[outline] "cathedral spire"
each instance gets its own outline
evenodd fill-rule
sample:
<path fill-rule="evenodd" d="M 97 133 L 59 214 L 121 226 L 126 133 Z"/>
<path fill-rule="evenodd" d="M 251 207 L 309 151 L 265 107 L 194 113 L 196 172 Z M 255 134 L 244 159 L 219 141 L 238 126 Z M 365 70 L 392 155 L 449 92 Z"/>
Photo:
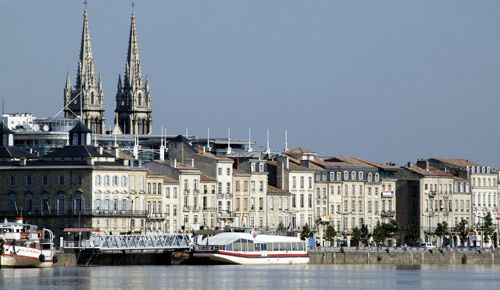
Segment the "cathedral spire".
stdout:
<path fill-rule="evenodd" d="M 138 88 L 143 86 L 142 81 L 142 75 L 140 62 L 139 49 L 137 35 L 137 31 L 135 17 L 135 12 L 133 9 L 131 16 L 131 20 L 129 40 L 128 46 L 127 61 L 124 82 L 125 88 L 130 89 Z"/>
<path fill-rule="evenodd" d="M 79 59 L 77 76 L 76 83 L 77 88 L 90 86 L 94 85 L 95 79 L 93 56 L 91 42 L 90 32 L 88 22 L 88 18 L 87 5 L 85 1 L 85 5 L 83 17 L 83 25 L 81 41 L 81 45 Z"/>
<path fill-rule="evenodd" d="M 104 103 L 103 82 L 100 76 L 96 77 L 94 66 L 93 56 L 89 26 L 87 4 L 85 0 L 83 12 L 83 25 L 82 29 L 80 50 L 77 69 L 75 86 L 71 89 L 71 83 L 67 75 L 64 97 L 65 103 L 64 110 L 66 118 L 74 118 L 78 116 L 84 123 L 86 127 L 91 129 L 94 134 L 102 134 L 105 128 L 104 107 Z"/>

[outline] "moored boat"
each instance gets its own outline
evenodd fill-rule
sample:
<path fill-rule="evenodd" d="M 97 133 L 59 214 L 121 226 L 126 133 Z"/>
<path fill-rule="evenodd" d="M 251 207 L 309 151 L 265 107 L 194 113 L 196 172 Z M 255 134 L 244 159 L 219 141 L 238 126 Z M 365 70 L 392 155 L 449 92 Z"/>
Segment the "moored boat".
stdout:
<path fill-rule="evenodd" d="M 212 261 L 220 263 L 238 264 L 245 265 L 268 264 L 307 264 L 309 261 L 306 242 L 297 237 L 255 234 L 256 233 L 224 232 L 211 237 L 206 238 L 194 249 L 193 258 L 207 258 Z"/>
<path fill-rule="evenodd" d="M 50 230 L 46 229 L 39 230 L 37 226 L 23 223 L 22 218 L 17 218 L 15 222 L 9 222 L 6 220 L 0 224 L 0 267 L 39 267 L 41 268 L 50 267 L 57 262 L 57 258 L 53 242 L 54 236 Z"/>

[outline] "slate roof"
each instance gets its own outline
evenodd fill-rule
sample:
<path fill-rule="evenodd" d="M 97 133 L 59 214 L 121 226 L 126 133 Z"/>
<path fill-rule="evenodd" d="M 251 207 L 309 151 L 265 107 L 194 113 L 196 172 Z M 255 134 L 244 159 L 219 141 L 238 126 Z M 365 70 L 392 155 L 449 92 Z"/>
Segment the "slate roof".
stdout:
<path fill-rule="evenodd" d="M 64 147 L 56 149 L 56 150 L 46 155 L 45 154 L 45 158 L 57 158 L 80 157 L 84 158 L 93 157 L 97 157 L 114 158 L 114 155 L 110 154 L 110 153 L 103 150 L 103 154 L 100 154 L 98 147 L 91 146 L 87 145 L 69 145 Z"/>
<path fill-rule="evenodd" d="M 92 131 L 88 128 L 87 128 L 83 122 L 79 121 L 69 132 L 70 133 L 92 133 Z"/>
<path fill-rule="evenodd" d="M 461 168 L 465 168 L 468 166 L 481 166 L 481 165 L 477 163 L 466 159 L 456 158 L 443 158 L 437 157 L 439 158 L 434 157 L 430 159 L 433 159 L 439 161 L 443 163 L 451 165 L 457 167 Z"/>
<path fill-rule="evenodd" d="M 24 150 L 14 146 L 0 146 L 0 159 L 37 159 L 38 157 Z"/>

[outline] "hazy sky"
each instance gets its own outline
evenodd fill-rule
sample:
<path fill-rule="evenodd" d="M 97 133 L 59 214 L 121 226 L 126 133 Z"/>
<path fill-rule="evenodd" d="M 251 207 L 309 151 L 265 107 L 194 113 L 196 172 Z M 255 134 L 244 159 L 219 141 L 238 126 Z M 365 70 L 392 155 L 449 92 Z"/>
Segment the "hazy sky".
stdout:
<path fill-rule="evenodd" d="M 265 144 L 265 129 L 271 129 L 271 147 L 275 150 L 284 148 L 284 128 L 288 129 L 289 147 L 304 146 L 325 155 L 353 155 L 380 161 L 405 162 L 419 157 L 444 156 L 469 158 L 496 167 L 500 166 L 499 144 L 500 104 L 500 1 L 433 1 L 371 0 L 363 1 L 225 0 L 136 0 L 136 14 L 143 71 L 151 80 L 154 132 L 165 126 L 170 134 L 188 132 L 204 137 L 209 126 L 213 135 L 225 137 L 229 126 L 234 137 L 246 138 L 250 127 L 258 144 Z M 63 93 L 66 71 L 70 72 L 74 85 L 82 26 L 83 1 L 53 0 L 0 0 L 0 96 L 6 98 L 6 112 L 31 112 L 36 115 L 52 116 L 63 106 Z M 112 125 L 118 74 L 124 72 L 131 11 L 130 1 L 118 0 L 90 1 L 88 7 L 96 72 L 100 72 L 104 80 L 107 127 Z"/>

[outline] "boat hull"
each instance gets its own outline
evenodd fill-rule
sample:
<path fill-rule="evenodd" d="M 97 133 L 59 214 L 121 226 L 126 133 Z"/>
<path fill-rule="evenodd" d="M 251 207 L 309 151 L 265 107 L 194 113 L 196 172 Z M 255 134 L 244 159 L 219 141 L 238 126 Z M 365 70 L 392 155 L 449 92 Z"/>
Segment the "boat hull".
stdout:
<path fill-rule="evenodd" d="M 52 251 L 41 250 L 37 249 L 24 247 L 20 246 L 15 246 L 15 247 L 4 245 L 3 253 L 0 256 L 0 267 L 28 267 L 45 268 L 53 266 L 53 255 Z M 44 259 L 40 259 L 40 254 L 43 254 Z"/>
<path fill-rule="evenodd" d="M 215 253 L 195 253 L 194 257 L 204 258 L 219 263 L 231 264 L 246 265 L 284 265 L 305 264 L 309 264 L 309 258 L 306 254 L 284 255 L 277 254 L 273 255 L 250 254 L 246 254 L 227 252 L 219 252 Z"/>

